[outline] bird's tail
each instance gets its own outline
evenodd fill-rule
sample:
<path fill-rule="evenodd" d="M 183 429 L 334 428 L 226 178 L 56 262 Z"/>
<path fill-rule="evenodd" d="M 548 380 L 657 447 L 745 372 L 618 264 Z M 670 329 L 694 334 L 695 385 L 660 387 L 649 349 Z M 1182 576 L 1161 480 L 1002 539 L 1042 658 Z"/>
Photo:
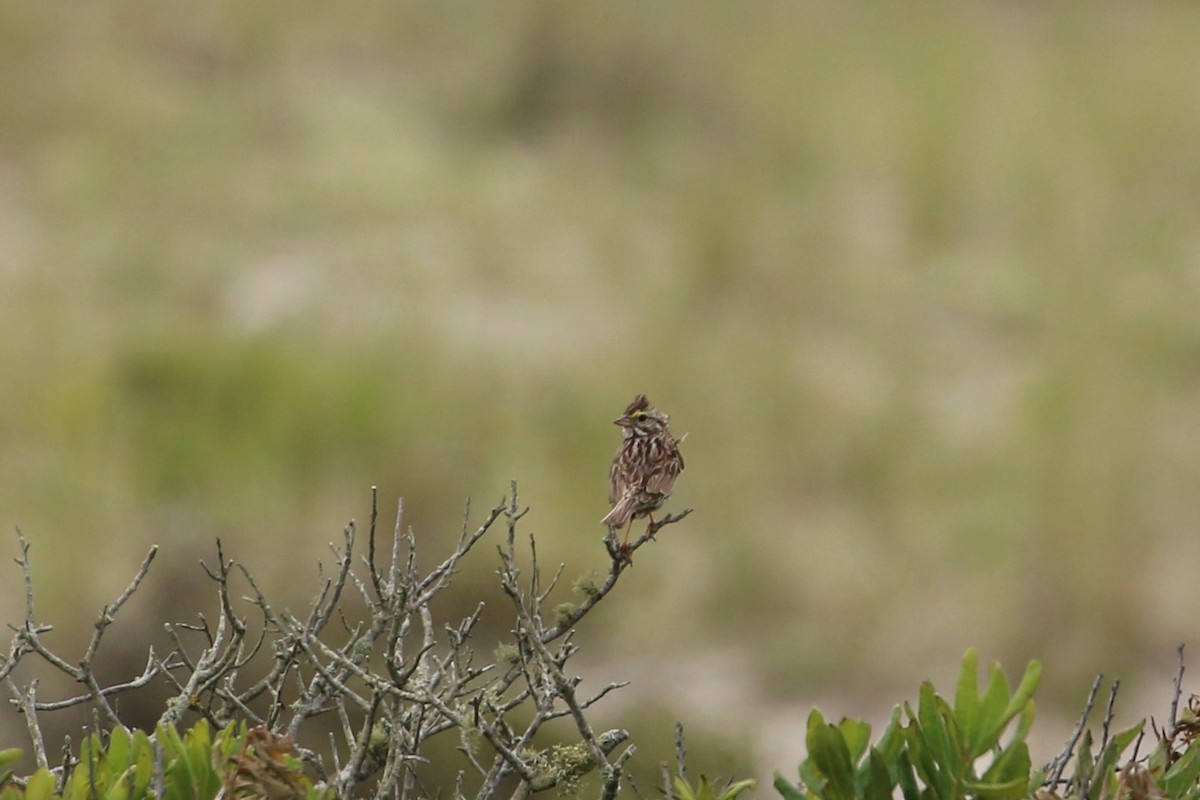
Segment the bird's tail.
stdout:
<path fill-rule="evenodd" d="M 635 497 L 631 494 L 626 494 L 612 509 L 602 520 L 602 524 L 612 527 L 620 528 L 627 524 L 633 512 L 635 505 Z"/>

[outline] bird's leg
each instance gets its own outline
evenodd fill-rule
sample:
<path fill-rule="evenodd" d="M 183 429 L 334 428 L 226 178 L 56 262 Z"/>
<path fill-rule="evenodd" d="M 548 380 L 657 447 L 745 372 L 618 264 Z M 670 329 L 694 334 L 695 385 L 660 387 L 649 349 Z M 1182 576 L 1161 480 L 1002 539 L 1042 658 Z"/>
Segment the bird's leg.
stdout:
<path fill-rule="evenodd" d="M 633 518 L 632 515 L 626 525 L 625 535 L 621 547 L 621 551 L 629 565 L 632 566 L 632 557 L 631 559 L 632 548 L 629 542 L 629 535 L 631 531 Z"/>

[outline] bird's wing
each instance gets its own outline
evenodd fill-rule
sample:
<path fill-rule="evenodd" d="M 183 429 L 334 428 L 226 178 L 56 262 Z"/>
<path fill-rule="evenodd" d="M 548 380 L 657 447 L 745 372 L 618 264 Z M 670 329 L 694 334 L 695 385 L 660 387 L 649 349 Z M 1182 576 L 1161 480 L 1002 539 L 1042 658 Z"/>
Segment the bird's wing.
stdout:
<path fill-rule="evenodd" d="M 661 460 L 645 482 L 645 490 L 651 493 L 665 495 L 671 492 L 676 479 L 683 468 L 683 460 L 677 449 L 672 444 L 670 448 L 669 457 Z"/>
<path fill-rule="evenodd" d="M 649 476 L 646 485 L 646 492 L 653 494 L 665 495 L 671 492 L 679 471 L 676 464 L 672 462 L 664 465 Z"/>
<path fill-rule="evenodd" d="M 614 460 L 610 472 L 610 485 L 609 498 L 610 506 L 615 506 L 622 498 L 624 491 L 617 476 L 619 468 L 617 460 Z"/>

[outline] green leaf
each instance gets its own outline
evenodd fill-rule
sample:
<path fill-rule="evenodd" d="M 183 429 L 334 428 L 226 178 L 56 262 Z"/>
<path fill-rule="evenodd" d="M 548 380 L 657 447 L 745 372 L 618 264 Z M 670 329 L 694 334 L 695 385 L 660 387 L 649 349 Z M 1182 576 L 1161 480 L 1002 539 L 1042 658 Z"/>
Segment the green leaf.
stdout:
<path fill-rule="evenodd" d="M 169 759 L 176 758 L 184 752 L 184 746 L 182 738 L 179 735 L 177 729 L 173 726 L 163 726 L 159 725 L 156 731 L 157 735 L 157 740 L 164 750 L 164 756 Z"/>
<path fill-rule="evenodd" d="M 978 651 L 974 648 L 969 648 L 965 653 L 956 691 L 954 713 L 966 742 L 971 743 L 979 736 L 980 704 L 977 687 L 978 679 Z"/>
<path fill-rule="evenodd" d="M 185 748 L 187 753 L 194 765 L 207 764 L 209 760 L 212 744 L 211 732 L 207 722 L 202 720 L 192 727 L 185 736 Z"/>
<path fill-rule="evenodd" d="M 802 788 L 809 794 L 820 796 L 824 795 L 825 788 L 828 782 L 820 773 L 815 770 L 810 758 L 806 758 L 801 764 L 799 768 L 799 774 Z"/>
<path fill-rule="evenodd" d="M 1002 725 L 1006 725 L 1009 721 L 1022 711 L 1031 699 L 1040 681 L 1042 666 L 1040 662 L 1033 660 L 1028 665 L 1020 683 L 1008 703 L 1002 716 Z"/>
<path fill-rule="evenodd" d="M 865 765 L 865 779 L 861 785 L 860 797 L 864 800 L 891 800 L 895 786 L 883 755 L 875 748 L 870 748 Z"/>
<path fill-rule="evenodd" d="M 1146 766 L 1156 774 L 1163 774 L 1174 758 L 1173 750 L 1167 741 L 1161 738 L 1156 738 L 1156 742 L 1146 761 Z"/>
<path fill-rule="evenodd" d="M 134 764 L 134 772 L 133 779 L 134 787 L 133 796 L 139 797 L 144 794 L 153 777 L 154 767 L 154 746 L 149 737 L 144 731 L 138 730 L 133 733 L 131 741 L 131 759 Z"/>
<path fill-rule="evenodd" d="M 1090 729 L 1085 729 L 1076 748 L 1076 762 L 1075 773 L 1072 779 L 1073 789 L 1086 783 L 1094 786 L 1093 777 L 1094 757 L 1092 751 L 1092 735 Z"/>
<path fill-rule="evenodd" d="M 1031 699 L 1026 705 L 1024 709 L 1018 718 L 1018 724 L 1013 738 L 1013 742 L 1026 741 L 1031 730 L 1036 713 L 1036 702 Z"/>
<path fill-rule="evenodd" d="M 870 742 L 871 727 L 867 722 L 843 718 L 839 723 L 837 727 L 843 738 L 849 751 L 851 764 L 858 764 Z"/>
<path fill-rule="evenodd" d="M 130 755 L 130 734 L 123 726 L 117 726 L 109 734 L 109 738 L 106 750 L 106 760 L 110 771 L 116 773 L 122 771 L 131 764 Z"/>
<path fill-rule="evenodd" d="M 181 737 L 174 726 L 159 727 L 159 741 L 164 747 L 164 790 L 167 797 L 184 798 L 201 797 L 205 782 L 203 777 L 209 768 L 207 751 L 206 747 L 201 748 L 197 758 L 196 742 L 208 740 L 208 726 L 206 721 L 200 720 L 188 731 L 185 737 Z"/>
<path fill-rule="evenodd" d="M 216 734 L 213 746 L 218 754 L 218 759 L 223 763 L 244 749 L 248 734 L 248 728 L 245 722 L 231 723 Z"/>
<path fill-rule="evenodd" d="M 808 761 L 815 771 L 826 780 L 822 796 L 830 800 L 855 800 L 853 770 L 850 758 L 850 751 L 840 730 L 834 726 L 826 724 L 822 716 L 815 710 L 809 716 L 807 739 Z"/>
<path fill-rule="evenodd" d="M 1012 744 L 1000 752 L 986 771 L 979 784 L 1008 785 L 1014 782 L 1020 783 L 1022 787 L 1019 794 L 1023 796 L 1030 780 L 1031 762 L 1027 745 L 1023 740 Z"/>
<path fill-rule="evenodd" d="M 913 719 L 903 730 L 906 746 L 902 754 L 906 760 L 913 774 L 914 790 L 918 779 L 936 792 L 940 790 L 938 764 L 924 743 L 920 723 Z M 914 794 L 913 797 L 919 798 L 922 794 Z M 905 784 L 901 783 L 902 790 Z"/>
<path fill-rule="evenodd" d="M 80 743 L 79 762 L 84 765 L 95 762 L 99 754 L 103 749 L 99 744 L 97 736 L 93 733 L 84 737 Z"/>
<path fill-rule="evenodd" d="M 923 747 L 936 762 L 946 763 L 950 750 L 949 739 L 944 722 L 938 713 L 937 700 L 932 684 L 927 681 L 921 685 L 918 702 L 917 718 L 919 737 Z"/>
<path fill-rule="evenodd" d="M 1143 723 L 1138 723 L 1110 738 L 1101 751 L 1092 770 L 1092 785 L 1089 789 L 1088 797 L 1101 797 L 1106 786 L 1115 787 L 1116 782 L 1117 764 L 1123 752 L 1133 741 L 1140 732 Z"/>
<path fill-rule="evenodd" d="M 991 662 L 989 669 L 989 681 L 982 700 L 978 727 L 974 737 L 969 741 L 968 752 L 972 758 L 977 758 L 987 752 L 996 745 L 1008 721 L 1005 716 L 1010 699 L 1010 691 L 1006 674 L 997 662 Z"/>
<path fill-rule="evenodd" d="M 677 777 L 674 781 L 674 787 L 676 787 L 676 795 L 681 800 L 715 800 L 713 793 L 713 788 L 708 785 L 708 778 L 700 775 L 700 789 L 692 789 L 690 783 L 684 781 L 682 777 Z"/>
<path fill-rule="evenodd" d="M 118 776 L 108 784 L 110 787 L 104 795 L 105 800 L 127 800 L 134 795 L 129 784 L 133 776 L 132 768 Z"/>
<path fill-rule="evenodd" d="M 730 784 L 721 792 L 719 800 L 733 800 L 744 791 L 753 788 L 757 786 L 757 781 L 753 779 L 745 779 Z"/>
<path fill-rule="evenodd" d="M 1163 777 L 1162 786 L 1168 798 L 1181 797 L 1186 789 L 1193 786 L 1200 775 L 1200 748 L 1193 745 L 1188 747 L 1182 756 L 1171 767 Z"/>
<path fill-rule="evenodd" d="M 900 787 L 904 800 L 920 800 L 920 795 L 913 766 L 906 751 L 899 752 L 895 776 L 897 783 Z"/>
<path fill-rule="evenodd" d="M 17 760 L 22 756 L 23 752 L 20 748 L 9 748 L 0 750 L 0 767 Z"/>
<path fill-rule="evenodd" d="M 1018 778 L 1010 781 L 998 783 L 979 782 L 975 781 L 964 782 L 963 787 L 968 794 L 991 800 L 1017 800 L 1026 796 L 1028 785 L 1028 778 Z"/>
<path fill-rule="evenodd" d="M 932 684 L 925 682 L 921 688 L 918 710 L 918 718 L 922 748 L 921 758 L 916 763 L 918 770 L 924 769 L 927 787 L 943 800 L 949 800 L 955 796 L 954 787 L 955 776 L 966 774 L 969 764 L 964 763 L 961 755 L 960 740 L 951 711 L 945 701 L 934 693 Z"/>
<path fill-rule="evenodd" d="M 757 785 L 757 781 L 750 779 L 730 784 L 718 796 L 714 785 L 703 773 L 700 777 L 699 786 L 695 789 L 681 777 L 675 777 L 674 784 L 676 795 L 682 800 L 734 800 L 742 792 Z"/>
<path fill-rule="evenodd" d="M 823 796 L 828 781 L 813 759 L 810 751 L 808 756 L 801 763 L 799 767 L 799 773 L 801 785 L 807 793 Z M 810 713 L 806 725 L 806 742 L 814 729 L 825 724 L 824 718 L 819 709 L 814 708 Z"/>
<path fill-rule="evenodd" d="M 883 756 L 885 763 L 892 765 L 896 760 L 899 753 L 904 747 L 904 738 L 900 730 L 901 707 L 897 705 L 893 707 L 889 721 L 882 735 L 874 747 Z"/>
<path fill-rule="evenodd" d="M 1143 720 L 1116 734 L 1111 738 L 1114 746 L 1119 754 L 1124 752 L 1140 735 L 1146 722 Z"/>
<path fill-rule="evenodd" d="M 41 768 L 30 777 L 25 789 L 25 800 L 50 800 L 53 796 L 56 785 L 55 778 L 47 769 Z"/>
<path fill-rule="evenodd" d="M 98 791 L 106 791 L 111 781 L 105 762 L 104 748 L 101 746 L 99 736 L 94 733 L 84 737 L 80 744 L 79 761 L 63 788 L 64 797 L 91 797 Z"/>
<path fill-rule="evenodd" d="M 806 800 L 805 795 L 800 791 L 798 787 L 790 783 L 778 770 L 774 775 L 773 785 L 777 792 L 786 800 Z"/>

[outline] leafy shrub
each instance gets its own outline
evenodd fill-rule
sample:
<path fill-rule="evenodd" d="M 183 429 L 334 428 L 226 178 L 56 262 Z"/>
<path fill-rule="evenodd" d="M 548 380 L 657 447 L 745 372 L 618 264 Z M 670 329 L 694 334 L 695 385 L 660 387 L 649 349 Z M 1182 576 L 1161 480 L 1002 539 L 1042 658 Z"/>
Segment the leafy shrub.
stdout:
<path fill-rule="evenodd" d="M 993 662 L 984 693 L 978 691 L 978 653 L 971 648 L 965 654 L 953 706 L 927 682 L 921 686 L 916 711 L 908 704 L 894 708 L 885 732 L 872 744 L 869 724 L 845 718 L 835 725 L 827 722 L 817 709 L 809 713 L 806 740 L 808 754 L 799 767 L 799 782 L 793 783 L 777 772 L 773 786 L 785 800 L 891 800 L 898 791 L 903 800 L 1015 800 L 1033 795 L 1040 800 L 1075 798 L 1082 800 L 1159 800 L 1200 797 L 1200 697 L 1192 696 L 1181 718 L 1175 721 L 1182 671 L 1182 648 L 1168 728 L 1158 734 L 1157 745 L 1147 757 L 1137 755 L 1146 721 L 1109 735 L 1118 683 L 1114 683 L 1098 743 L 1086 726 L 1102 679 L 1097 677 L 1078 724 L 1063 752 L 1041 768 L 1033 769 L 1026 741 L 1034 720 L 1033 695 L 1041 675 L 1040 663 L 1030 662 L 1017 688 L 1011 691 L 1003 670 Z M 1067 766 L 1074 763 L 1072 775 L 1063 778 Z"/>

